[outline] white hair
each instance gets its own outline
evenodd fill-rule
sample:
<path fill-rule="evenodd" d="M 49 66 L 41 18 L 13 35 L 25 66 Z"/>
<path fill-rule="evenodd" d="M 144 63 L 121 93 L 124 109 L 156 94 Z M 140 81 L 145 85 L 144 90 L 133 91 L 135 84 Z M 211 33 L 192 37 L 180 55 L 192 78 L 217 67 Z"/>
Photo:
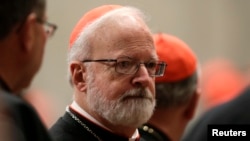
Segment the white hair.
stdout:
<path fill-rule="evenodd" d="M 119 22 L 125 17 L 123 16 L 132 17 L 131 20 L 127 20 L 126 22 L 135 22 L 132 20 L 140 18 L 142 22 L 145 22 L 145 15 L 139 9 L 132 7 L 126 6 L 123 7 L 108 12 L 93 22 L 89 24 L 82 30 L 77 38 L 73 43 L 70 50 L 69 50 L 67 59 L 68 65 L 69 66 L 71 62 L 76 60 L 78 61 L 82 61 L 85 59 L 90 59 L 92 54 L 91 52 L 93 47 L 92 42 L 93 39 L 99 37 L 108 37 L 109 33 L 108 32 L 109 29 L 104 29 L 108 31 L 105 33 L 100 33 L 103 35 L 98 35 L 98 29 L 99 29 L 107 25 L 107 23 L 122 24 L 126 25 L 123 20 L 123 22 Z M 70 78 L 70 71 L 68 66 L 68 75 Z M 149 32 L 151 31 L 148 28 Z"/>

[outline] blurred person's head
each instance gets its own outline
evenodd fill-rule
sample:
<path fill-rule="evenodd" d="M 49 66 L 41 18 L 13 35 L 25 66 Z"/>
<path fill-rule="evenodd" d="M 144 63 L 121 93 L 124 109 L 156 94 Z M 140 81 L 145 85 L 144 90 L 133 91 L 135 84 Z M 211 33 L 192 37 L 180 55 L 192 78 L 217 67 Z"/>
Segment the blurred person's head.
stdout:
<path fill-rule="evenodd" d="M 46 11 L 46 0 L 1 0 L 0 3 L 0 59 L 0 77 L 7 84 L 9 89 L 14 92 L 19 92 L 23 89 L 29 86 L 34 76 L 40 68 L 42 61 L 44 50 L 45 44 L 48 36 L 53 32 L 54 26 L 46 22 L 47 18 Z M 45 26 L 50 28 L 45 28 Z"/>
<path fill-rule="evenodd" d="M 23 100 L 21 96 L 25 89 L 29 87 L 35 75 L 38 71 L 42 63 L 45 45 L 48 37 L 53 34 L 53 32 L 56 26 L 47 22 L 46 5 L 46 0 L 1 0 L 0 3 L 0 125 L 0 134 L 1 140 L 9 141 L 18 140 L 32 139 L 37 141 L 37 139 L 42 140 L 49 140 L 49 136 L 40 120 L 32 106 Z"/>
<path fill-rule="evenodd" d="M 202 68 L 202 76 L 201 86 L 203 95 L 201 97 L 201 104 L 203 111 L 205 111 L 211 108 L 228 101 L 234 98 L 242 91 L 245 86 L 246 82 L 244 77 L 243 74 L 230 59 L 222 58 L 214 58 L 203 63 Z"/>
<path fill-rule="evenodd" d="M 120 127 L 134 129 L 148 120 L 152 114 L 155 106 L 155 85 L 154 81 L 156 76 L 161 76 L 165 66 L 164 63 L 159 63 L 151 33 L 144 20 L 142 12 L 136 8 L 113 5 L 105 5 L 92 10 L 86 14 L 82 18 L 75 28 L 81 32 L 73 32 L 71 36 L 68 58 L 69 69 L 71 82 L 74 89 L 74 100 L 86 111 L 101 123 L 110 128 Z M 121 134 L 126 134 L 131 133 L 131 129 L 130 131 Z"/>
<path fill-rule="evenodd" d="M 199 95 L 198 94 L 198 64 L 196 56 L 188 45 L 183 41 L 177 37 L 169 34 L 161 33 L 153 35 L 154 39 L 156 48 L 159 59 L 167 63 L 167 67 L 165 73 L 163 77 L 156 78 L 156 106 L 155 111 L 148 123 L 152 126 L 159 130 L 169 137 L 173 141 L 178 141 L 181 137 L 188 122 L 193 117 L 197 103 Z"/>

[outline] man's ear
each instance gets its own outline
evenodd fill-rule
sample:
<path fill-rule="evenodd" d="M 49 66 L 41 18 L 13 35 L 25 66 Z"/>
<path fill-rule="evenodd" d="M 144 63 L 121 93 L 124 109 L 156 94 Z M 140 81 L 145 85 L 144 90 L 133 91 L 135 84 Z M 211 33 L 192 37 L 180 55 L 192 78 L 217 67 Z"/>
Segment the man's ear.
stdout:
<path fill-rule="evenodd" d="M 198 103 L 200 95 L 200 93 L 197 89 L 192 96 L 188 104 L 185 112 L 185 117 L 188 119 L 186 120 L 191 120 L 194 116 Z"/>
<path fill-rule="evenodd" d="M 35 13 L 30 13 L 32 14 L 29 14 L 25 21 L 21 26 L 22 26 L 19 34 L 21 45 L 22 43 L 22 49 L 25 51 L 30 51 L 34 46 L 35 38 L 37 37 L 35 37 L 37 20 L 36 18 L 37 18 Z"/>
<path fill-rule="evenodd" d="M 82 62 L 73 61 L 75 62 L 71 62 L 70 67 L 71 77 L 72 85 L 78 89 L 78 90 L 82 92 L 86 90 L 86 69 L 84 65 L 80 64 Z"/>

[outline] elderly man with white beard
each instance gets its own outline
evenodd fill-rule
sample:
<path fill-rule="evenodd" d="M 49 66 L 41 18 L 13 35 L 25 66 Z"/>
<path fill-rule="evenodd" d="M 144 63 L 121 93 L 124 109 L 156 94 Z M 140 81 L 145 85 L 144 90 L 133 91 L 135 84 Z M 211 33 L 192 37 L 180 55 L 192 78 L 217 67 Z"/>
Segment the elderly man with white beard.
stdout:
<path fill-rule="evenodd" d="M 70 81 L 74 90 L 73 101 L 66 109 L 65 114 L 54 124 L 50 130 L 51 134 L 56 141 L 81 141 L 85 140 L 90 141 L 138 141 L 140 137 L 137 127 L 148 121 L 154 111 L 155 103 L 155 77 L 163 76 L 166 64 L 158 59 L 151 32 L 145 22 L 143 13 L 138 8 L 128 7 L 117 5 L 104 5 L 93 9 L 88 12 L 82 17 L 73 30 L 70 39 L 68 58 L 68 67 Z"/>

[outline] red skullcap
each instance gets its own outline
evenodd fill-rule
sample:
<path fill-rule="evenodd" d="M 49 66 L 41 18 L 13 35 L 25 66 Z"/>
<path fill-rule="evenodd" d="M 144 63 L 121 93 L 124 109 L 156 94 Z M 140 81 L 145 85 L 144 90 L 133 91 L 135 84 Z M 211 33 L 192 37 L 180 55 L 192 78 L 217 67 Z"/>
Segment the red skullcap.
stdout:
<path fill-rule="evenodd" d="M 164 76 L 156 78 L 156 83 L 167 82 L 174 82 L 187 78 L 187 77 L 192 75 L 196 70 L 197 61 L 195 55 L 189 47 L 188 45 L 178 38 L 174 36 L 162 33 L 158 33 L 160 34 L 156 34 L 152 37 L 154 37 L 155 44 L 158 56 L 161 61 L 166 61 L 167 65 Z"/>
<path fill-rule="evenodd" d="M 108 12 L 118 8 L 123 7 L 119 5 L 102 5 L 102 6 L 95 8 L 89 11 L 84 15 L 83 16 L 78 22 L 75 26 L 72 32 L 71 33 L 69 44 L 69 48 L 71 48 L 73 43 L 75 42 L 79 35 L 82 30 L 89 24 L 95 20 L 99 18 Z"/>

